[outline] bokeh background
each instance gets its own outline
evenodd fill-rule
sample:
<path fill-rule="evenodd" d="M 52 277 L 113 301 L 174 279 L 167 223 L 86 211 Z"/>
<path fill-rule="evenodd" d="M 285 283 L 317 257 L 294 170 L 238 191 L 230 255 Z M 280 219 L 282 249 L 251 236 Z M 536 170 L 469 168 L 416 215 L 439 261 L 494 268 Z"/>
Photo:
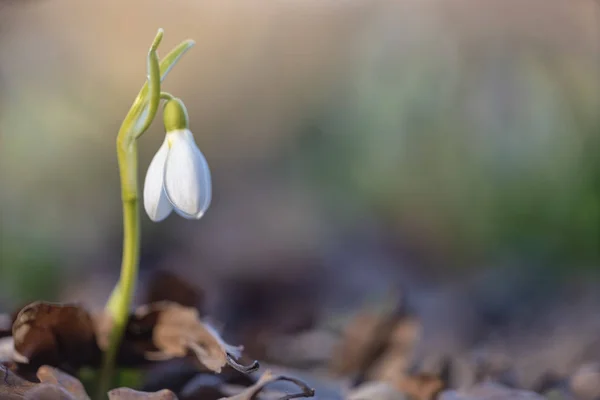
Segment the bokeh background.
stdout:
<path fill-rule="evenodd" d="M 140 292 L 152 271 L 169 270 L 204 290 L 207 307 L 216 318 L 239 327 L 254 315 L 293 326 L 305 320 L 328 318 L 392 292 L 402 291 L 434 336 L 444 327 L 444 343 L 476 341 L 521 322 L 538 320 L 579 328 L 594 336 L 600 323 L 599 271 L 600 255 L 600 4 L 591 0 L 254 0 L 250 1 L 186 0 L 158 1 L 1 0 L 0 9 L 0 303 L 5 310 L 33 299 L 81 301 L 100 308 L 118 277 L 121 246 L 121 214 L 115 140 L 120 123 L 145 77 L 145 54 L 158 26 L 166 29 L 161 54 L 188 37 L 198 42 L 165 80 L 165 89 L 186 101 L 195 138 L 213 170 L 214 199 L 205 217 L 196 223 L 175 216 L 155 225 L 144 214 Z M 162 140 L 162 126 L 158 118 L 140 143 L 142 175 Z"/>

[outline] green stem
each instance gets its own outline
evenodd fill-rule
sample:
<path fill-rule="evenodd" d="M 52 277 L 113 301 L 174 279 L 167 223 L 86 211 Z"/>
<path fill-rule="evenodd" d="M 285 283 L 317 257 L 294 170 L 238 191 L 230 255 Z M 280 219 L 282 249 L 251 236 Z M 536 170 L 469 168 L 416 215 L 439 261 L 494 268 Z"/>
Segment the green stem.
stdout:
<path fill-rule="evenodd" d="M 114 374 L 114 367 L 122 338 L 127 324 L 138 273 L 140 246 L 140 226 L 137 173 L 137 145 L 135 140 L 130 141 L 120 133 L 117 142 L 117 153 L 121 179 L 123 214 L 123 253 L 120 278 L 117 291 L 119 295 L 114 299 L 113 310 L 113 327 L 110 335 L 109 346 L 104 355 L 98 390 L 98 398 L 104 398 L 111 385 Z"/>

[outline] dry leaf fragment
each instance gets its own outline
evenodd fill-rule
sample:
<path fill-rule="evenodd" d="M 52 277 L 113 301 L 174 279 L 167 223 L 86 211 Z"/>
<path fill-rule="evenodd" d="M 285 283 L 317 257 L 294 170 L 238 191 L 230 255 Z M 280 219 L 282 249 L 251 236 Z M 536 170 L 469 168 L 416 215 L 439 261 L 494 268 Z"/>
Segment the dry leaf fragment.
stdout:
<path fill-rule="evenodd" d="M 0 364 L 0 398 L 3 400 L 90 400 L 82 385 L 77 379 L 49 366 L 45 366 L 38 370 L 38 376 L 40 383 L 30 382 L 21 378 Z"/>
<path fill-rule="evenodd" d="M 42 302 L 34 302 L 23 308 L 18 314 L 12 328 L 15 350 L 29 361 L 30 365 L 35 368 L 45 364 L 75 369 L 83 365 L 94 364 L 100 359 L 100 351 L 96 343 L 94 328 L 90 315 L 82 308 L 76 305 L 66 305 Z"/>
<path fill-rule="evenodd" d="M 25 400 L 77 400 L 77 398 L 67 390 L 59 386 L 49 384 L 45 383 L 41 383 L 28 390 L 23 398 Z"/>
<path fill-rule="evenodd" d="M 410 365 L 415 345 L 419 338 L 421 331 L 421 324 L 417 319 L 409 316 L 404 316 L 397 321 L 395 325 L 390 331 L 385 350 L 373 364 L 371 368 L 367 371 L 368 380 L 387 382 L 399 388 L 402 386 L 401 382 L 405 379 L 407 371 Z"/>
<path fill-rule="evenodd" d="M 156 392 L 151 393 L 149 392 L 142 392 L 127 388 L 120 388 L 111 390 L 108 394 L 109 400 L 177 400 L 177 396 L 172 392 L 166 389 Z"/>
<path fill-rule="evenodd" d="M 353 319 L 344 330 L 343 339 L 334 352 L 331 363 L 331 371 L 337 376 L 343 376 L 359 374 L 364 374 L 379 358 L 389 345 L 389 340 L 397 325 L 406 315 L 402 298 L 399 302 L 394 298 L 392 302 L 380 310 L 362 312 Z"/>
<path fill-rule="evenodd" d="M 271 371 L 267 370 L 256 383 L 237 395 L 221 399 L 222 400 L 253 400 L 258 399 L 258 395 L 263 391 L 266 385 L 278 381 L 286 381 L 291 382 L 298 386 L 301 390 L 301 392 L 293 394 L 288 394 L 281 397 L 277 400 L 290 400 L 292 399 L 314 397 L 315 393 L 314 389 L 310 388 L 306 383 L 298 379 L 282 375 L 274 375 Z"/>
<path fill-rule="evenodd" d="M 444 389 L 445 385 L 443 381 L 440 377 L 433 375 L 422 373 L 420 374 L 405 376 L 399 380 L 397 387 L 401 392 L 407 394 L 411 399 L 418 400 L 430 400 L 435 399 L 440 392 Z"/>
<path fill-rule="evenodd" d="M 38 369 L 37 376 L 41 383 L 54 385 L 63 388 L 74 397 L 73 398 L 77 400 L 89 400 L 89 398 L 82 383 L 74 377 L 59 370 L 59 369 L 44 365 Z"/>
<path fill-rule="evenodd" d="M 146 352 L 146 358 L 153 360 L 162 360 L 177 357 L 184 357 L 192 352 L 202 364 L 212 371 L 220 373 L 224 366 L 228 365 L 244 373 L 252 372 L 258 368 L 257 361 L 249 366 L 242 366 L 234 360 L 241 356 L 242 346 L 233 346 L 226 343 L 212 326 L 201 321 L 197 309 L 170 302 L 162 302 L 140 307 L 133 316 L 139 319 L 151 318 L 156 320 L 152 334 L 152 341 L 157 350 Z"/>
<path fill-rule="evenodd" d="M 137 365 L 150 361 L 163 361 L 195 355 L 196 359 L 206 368 L 218 374 L 226 364 L 245 374 L 258 369 L 257 361 L 248 366 L 241 365 L 235 360 L 241 356 L 242 346 L 234 346 L 227 344 L 210 324 L 201 321 L 197 309 L 190 307 L 186 307 L 176 303 L 164 301 L 141 306 L 130 316 L 118 357 L 118 365 Z M 108 343 L 108 339 L 112 326 L 112 319 L 105 313 L 101 313 L 94 316 L 95 329 L 97 330 L 98 344 L 100 348 L 105 349 Z"/>
<path fill-rule="evenodd" d="M 8 400 L 23 399 L 25 393 L 36 385 L 35 383 L 26 381 L 15 374 L 6 367 L 0 364 L 0 398 L 4 400 Z"/>
<path fill-rule="evenodd" d="M 23 397 L 23 400 L 76 400 L 76 398 L 66 390 L 62 387 L 49 384 L 38 384 L 26 392 Z"/>

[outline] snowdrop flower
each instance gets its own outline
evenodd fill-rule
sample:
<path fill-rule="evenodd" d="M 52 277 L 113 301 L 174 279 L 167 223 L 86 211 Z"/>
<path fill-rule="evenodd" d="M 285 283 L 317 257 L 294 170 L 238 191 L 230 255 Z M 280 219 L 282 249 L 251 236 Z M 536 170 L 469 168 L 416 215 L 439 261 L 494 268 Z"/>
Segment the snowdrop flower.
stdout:
<path fill-rule="evenodd" d="M 166 136 L 164 141 L 152 160 L 146 175 L 143 194 L 145 210 L 152 221 L 159 222 L 166 218 L 172 210 L 187 219 L 198 219 L 203 216 L 210 204 L 211 198 L 211 175 L 206 159 L 198 148 L 188 127 L 188 115 L 181 99 L 173 98 L 167 101 L 164 107 L 164 121 Z"/>

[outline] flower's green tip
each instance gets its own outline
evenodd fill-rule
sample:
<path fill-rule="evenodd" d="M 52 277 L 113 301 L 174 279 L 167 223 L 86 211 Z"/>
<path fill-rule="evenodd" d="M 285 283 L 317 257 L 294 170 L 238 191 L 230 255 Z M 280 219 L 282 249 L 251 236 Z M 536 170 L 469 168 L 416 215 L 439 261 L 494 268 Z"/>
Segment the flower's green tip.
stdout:
<path fill-rule="evenodd" d="M 189 120 L 187 111 L 185 106 L 181 99 L 177 98 L 172 98 L 167 101 L 164 106 L 163 118 L 165 130 L 166 132 L 170 132 L 178 130 L 189 129 Z"/>
<path fill-rule="evenodd" d="M 164 30 L 161 28 L 159 28 L 153 42 L 151 46 L 151 51 L 156 51 L 161 42 L 164 35 Z"/>

